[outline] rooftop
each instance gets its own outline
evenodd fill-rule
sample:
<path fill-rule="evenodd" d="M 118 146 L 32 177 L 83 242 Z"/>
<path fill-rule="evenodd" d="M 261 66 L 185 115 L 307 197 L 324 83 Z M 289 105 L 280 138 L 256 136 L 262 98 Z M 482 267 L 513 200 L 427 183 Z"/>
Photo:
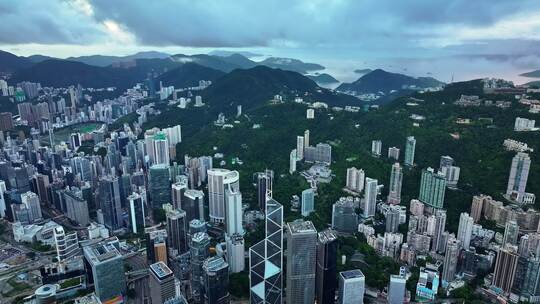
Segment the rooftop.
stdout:
<path fill-rule="evenodd" d="M 151 271 L 160 279 L 166 278 L 166 277 L 171 275 L 172 273 L 171 269 L 164 263 L 160 261 L 158 262 L 150 265 L 150 267 Z"/>
<path fill-rule="evenodd" d="M 351 270 L 340 272 L 340 276 L 344 278 L 345 279 L 360 278 L 364 277 L 364 275 L 360 269 L 353 269 L 355 270 Z"/>
<path fill-rule="evenodd" d="M 290 222 L 287 225 L 291 233 L 308 233 L 315 232 L 316 234 L 316 230 L 314 226 L 311 221 L 295 220 L 296 221 Z"/>

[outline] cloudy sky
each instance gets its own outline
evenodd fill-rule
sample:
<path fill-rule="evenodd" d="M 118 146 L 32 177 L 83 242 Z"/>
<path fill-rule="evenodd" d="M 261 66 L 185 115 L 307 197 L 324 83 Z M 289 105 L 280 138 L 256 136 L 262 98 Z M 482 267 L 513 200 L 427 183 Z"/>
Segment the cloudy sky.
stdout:
<path fill-rule="evenodd" d="M 143 50 L 159 50 L 171 53 L 200 53 L 218 48 L 248 50 L 279 56 L 292 56 L 307 60 L 315 60 L 334 66 L 337 74 L 340 65 L 344 67 L 354 64 L 357 68 L 381 66 L 390 69 L 408 70 L 415 74 L 445 73 L 447 78 L 458 71 L 451 71 L 450 67 L 460 61 L 467 66 L 477 66 L 480 74 L 500 70 L 526 70 L 540 68 L 540 0 L 327 0 L 162 0 L 158 1 L 132 0 L 0 0 L 0 48 L 20 55 L 43 54 L 60 57 L 96 54 L 124 55 Z M 437 72 L 440 59 L 445 61 L 444 72 Z"/>

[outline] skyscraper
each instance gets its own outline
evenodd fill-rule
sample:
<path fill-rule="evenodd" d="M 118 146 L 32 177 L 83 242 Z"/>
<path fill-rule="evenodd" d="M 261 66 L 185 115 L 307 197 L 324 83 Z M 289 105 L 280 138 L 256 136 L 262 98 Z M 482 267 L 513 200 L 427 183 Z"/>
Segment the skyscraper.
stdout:
<path fill-rule="evenodd" d="M 153 304 L 165 304 L 167 300 L 175 298 L 176 296 L 175 278 L 172 271 L 165 263 L 161 262 L 157 262 L 149 266 L 150 273 L 149 280 L 149 284 L 150 296 Z"/>
<path fill-rule="evenodd" d="M 289 161 L 289 173 L 292 174 L 295 172 L 296 172 L 297 154 L 296 149 L 293 149 L 290 154 Z"/>
<path fill-rule="evenodd" d="M 118 239 L 114 237 L 103 241 L 86 246 L 83 249 L 85 258 L 90 266 L 90 276 L 93 283 L 96 296 L 103 302 L 116 299 L 122 300 L 122 296 L 125 292 L 126 286 L 124 271 L 124 261 L 119 249 L 119 244 Z"/>
<path fill-rule="evenodd" d="M 283 247 L 283 206 L 273 199 L 267 201 L 265 213 L 265 238 L 249 248 L 250 290 L 250 303 L 255 304 L 278 304 L 282 303 Z"/>
<path fill-rule="evenodd" d="M 182 209 L 186 210 L 182 204 L 182 199 L 184 195 L 185 192 L 188 188 L 187 180 L 183 182 L 176 182 L 172 184 L 171 189 L 172 200 L 172 204 L 175 209 Z"/>
<path fill-rule="evenodd" d="M 519 152 L 513 157 L 509 176 L 508 180 L 508 184 L 506 193 L 507 197 L 513 200 L 518 202 L 522 202 L 525 194 L 526 186 L 530 167 L 531 163 L 531 159 L 527 153 Z"/>
<path fill-rule="evenodd" d="M 204 277 L 203 264 L 205 260 L 209 257 L 210 239 L 207 233 L 202 232 L 198 232 L 191 236 L 190 248 L 191 260 L 190 258 L 191 268 L 191 285 L 193 298 L 195 303 L 204 303 Z"/>
<path fill-rule="evenodd" d="M 73 189 L 63 191 L 63 196 L 64 202 L 66 209 L 66 215 L 73 221 L 82 227 L 87 227 L 90 221 L 89 215 L 88 204 L 83 197 L 82 191 Z"/>
<path fill-rule="evenodd" d="M 427 168 L 422 171 L 420 191 L 419 196 L 419 200 L 431 207 L 440 209 L 443 207 L 444 201 L 446 183 L 446 179 L 444 175 L 440 172 L 436 173 L 433 168 Z"/>
<path fill-rule="evenodd" d="M 362 304 L 364 296 L 365 290 L 365 277 L 363 273 L 358 269 L 353 270 L 345 271 L 339 273 L 339 285 L 338 304 Z"/>
<path fill-rule="evenodd" d="M 208 175 L 208 186 L 209 208 L 210 221 L 221 223 L 225 222 L 225 191 L 228 190 L 232 193 L 236 193 L 239 192 L 239 173 L 236 171 L 231 171 L 226 169 L 214 168 L 207 171 Z"/>
<path fill-rule="evenodd" d="M 244 238 L 239 234 L 234 234 L 229 236 L 227 234 L 226 239 L 227 261 L 229 265 L 230 273 L 237 273 L 243 271 L 245 268 L 245 249 Z"/>
<path fill-rule="evenodd" d="M 442 276 L 443 285 L 453 281 L 456 274 L 457 267 L 461 246 L 461 241 L 456 239 L 452 238 L 448 240 L 446 246 L 446 250 L 444 260 Z"/>
<path fill-rule="evenodd" d="M 7 190 L 5 181 L 1 180 L 0 181 L 0 218 L 4 218 L 6 215 L 7 206 L 6 201 L 4 195 L 6 191 Z"/>
<path fill-rule="evenodd" d="M 396 206 L 390 206 L 390 207 L 386 213 L 386 217 L 385 221 L 386 227 L 386 232 L 397 232 L 399 227 L 400 221 L 400 209 Z"/>
<path fill-rule="evenodd" d="M 144 202 L 142 196 L 134 192 L 127 198 L 129 206 L 129 215 L 130 229 L 132 233 L 136 234 L 144 232 L 145 224 L 145 217 Z"/>
<path fill-rule="evenodd" d="M 337 238 L 337 234 L 332 230 L 328 229 L 318 233 L 317 246 L 316 280 L 316 302 L 322 304 L 333 304 L 335 299 L 335 295 L 337 287 L 336 277 L 337 273 L 337 249 L 338 245 Z"/>
<path fill-rule="evenodd" d="M 388 150 L 388 158 L 397 161 L 399 160 L 400 149 L 396 147 L 390 147 Z"/>
<path fill-rule="evenodd" d="M 122 215 L 120 195 L 120 191 L 119 187 L 118 178 L 113 176 L 105 176 L 100 179 L 99 188 L 100 207 L 102 211 L 104 219 L 104 223 L 106 227 L 112 230 L 116 230 L 122 227 Z"/>
<path fill-rule="evenodd" d="M 231 188 L 225 190 L 225 205 L 226 210 L 225 217 L 225 226 L 227 234 L 230 235 L 237 233 L 237 234 L 244 235 L 243 222 L 242 199 L 242 194 L 236 189 L 236 192 L 233 192 L 235 189 Z"/>
<path fill-rule="evenodd" d="M 158 132 L 154 135 L 153 146 L 154 151 L 153 152 L 155 158 L 154 160 L 154 164 L 160 164 L 169 165 L 170 161 L 169 148 L 169 142 L 166 134 L 162 131 Z"/>
<path fill-rule="evenodd" d="M 39 197 L 34 193 L 30 191 L 21 194 L 21 199 L 22 205 L 24 205 L 28 211 L 30 224 L 42 218 L 41 205 L 40 207 Z"/>
<path fill-rule="evenodd" d="M 404 303 L 405 294 L 406 290 L 406 281 L 407 281 L 405 277 L 400 275 L 391 275 L 389 284 L 387 298 L 388 304 L 400 304 Z"/>
<path fill-rule="evenodd" d="M 519 227 L 516 221 L 510 220 L 506 222 L 505 227 L 503 239 L 503 243 L 502 244 L 503 246 L 507 244 L 513 245 L 517 245 L 518 241 L 519 229 Z"/>
<path fill-rule="evenodd" d="M 171 189 L 170 182 L 169 165 L 162 163 L 160 164 L 156 164 L 151 166 L 149 170 L 148 185 L 150 197 L 152 201 L 152 208 L 162 208 L 163 204 L 171 203 Z"/>
<path fill-rule="evenodd" d="M 310 145 L 310 132 L 309 130 L 305 130 L 304 133 L 304 147 L 309 147 Z"/>
<path fill-rule="evenodd" d="M 188 222 L 192 220 L 197 219 L 201 221 L 205 221 L 204 214 L 204 192 L 197 190 L 189 189 L 185 191 L 184 196 L 185 200 L 183 200 L 182 207 L 183 210 L 186 211 Z"/>
<path fill-rule="evenodd" d="M 164 229 L 158 229 L 156 226 L 145 228 L 146 238 L 146 247 L 147 259 L 150 264 L 156 263 L 160 261 L 166 263 L 168 258 L 167 251 L 167 231 Z"/>
<path fill-rule="evenodd" d="M 301 213 L 303 217 L 309 216 L 310 213 L 314 211 L 314 199 L 315 193 L 313 189 L 309 188 L 302 191 L 301 209 Z"/>
<path fill-rule="evenodd" d="M 229 272 L 228 270 L 229 266 L 222 257 L 215 256 L 205 260 L 203 264 L 204 280 L 205 294 L 204 292 L 205 303 L 220 304 L 229 304 Z"/>
<path fill-rule="evenodd" d="M 367 177 L 365 180 L 364 206 L 363 210 L 363 214 L 365 218 L 371 217 L 375 215 L 376 209 L 377 198 L 378 190 L 378 180 Z"/>
<path fill-rule="evenodd" d="M 457 238 L 461 243 L 463 247 L 463 249 L 468 250 L 469 248 L 472 235 L 472 229 L 474 224 L 474 220 L 468 213 L 464 212 L 460 214 L 460 217 L 458 229 Z"/>
<path fill-rule="evenodd" d="M 380 140 L 373 140 L 372 142 L 371 151 L 372 155 L 377 157 L 381 156 L 382 146 L 382 141 Z"/>
<path fill-rule="evenodd" d="M 184 253 L 188 251 L 188 246 L 187 237 L 188 227 L 186 219 L 186 212 L 178 209 L 174 209 L 166 213 L 167 225 L 167 232 L 169 248 L 169 251 L 173 253 L 174 256 Z"/>
<path fill-rule="evenodd" d="M 347 189 L 357 192 L 361 192 L 364 188 L 365 175 L 364 170 L 355 168 L 356 167 L 352 167 L 347 169 L 346 186 Z"/>
<path fill-rule="evenodd" d="M 317 236 L 317 231 L 310 221 L 297 220 L 287 224 L 287 264 L 286 303 L 310 304 L 314 303 L 315 289 L 316 250 Z"/>
<path fill-rule="evenodd" d="M 391 171 L 389 191 L 387 202 L 390 204 L 400 204 L 401 200 L 401 193 L 403 174 L 402 168 L 399 163 L 395 163 L 392 167 Z"/>
<path fill-rule="evenodd" d="M 432 251 L 441 253 L 444 251 L 445 245 L 446 240 L 444 239 L 443 235 L 445 231 L 446 217 L 446 211 L 442 209 L 436 209 L 435 212 L 435 224 L 434 235 L 433 233 L 431 248 L 432 246 Z"/>
<path fill-rule="evenodd" d="M 409 136 L 406 141 L 405 148 L 405 155 L 404 162 L 405 166 L 412 167 L 414 164 L 415 154 L 416 140 L 413 136 Z"/>
<path fill-rule="evenodd" d="M 258 204 L 261 211 L 264 211 L 267 198 L 267 190 L 270 190 L 270 194 L 271 193 L 273 181 L 274 172 L 271 170 L 264 170 L 266 171 L 257 173 L 257 192 Z M 295 163 L 296 165 L 296 160 Z"/>
<path fill-rule="evenodd" d="M 511 246 L 498 249 L 493 277 L 492 284 L 506 292 L 510 292 L 516 274 L 518 263 L 519 256 Z"/>
<path fill-rule="evenodd" d="M 53 231 L 57 256 L 58 261 L 63 261 L 70 258 L 80 254 L 79 244 L 76 230 L 67 234 L 62 226 L 57 226 Z"/>
<path fill-rule="evenodd" d="M 303 160 L 304 156 L 304 147 L 305 149 L 304 141 L 304 137 L 302 136 L 297 136 L 296 155 L 296 159 L 299 160 Z"/>

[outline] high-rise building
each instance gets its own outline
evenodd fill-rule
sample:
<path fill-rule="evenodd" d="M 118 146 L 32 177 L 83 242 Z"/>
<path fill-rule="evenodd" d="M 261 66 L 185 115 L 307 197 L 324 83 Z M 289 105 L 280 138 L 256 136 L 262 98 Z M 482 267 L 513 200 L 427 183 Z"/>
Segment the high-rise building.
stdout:
<path fill-rule="evenodd" d="M 166 301 L 176 298 L 175 278 L 172 271 L 165 263 L 161 262 L 157 262 L 149 266 L 150 273 L 149 280 L 149 287 L 151 300 L 152 304 L 161 304 L 170 303 Z"/>
<path fill-rule="evenodd" d="M 364 203 L 363 214 L 365 218 L 371 217 L 375 215 L 378 191 L 378 183 L 377 179 L 373 179 L 368 177 L 365 180 L 365 184 Z"/>
<path fill-rule="evenodd" d="M 396 147 L 390 147 L 388 150 L 388 158 L 397 161 L 399 160 L 400 149 Z"/>
<path fill-rule="evenodd" d="M 204 282 L 204 286 L 205 294 L 204 292 L 205 303 L 222 304 L 228 304 L 230 300 L 229 291 L 229 266 L 222 257 L 215 256 L 205 260 L 203 264 Z"/>
<path fill-rule="evenodd" d="M 204 212 L 204 191 L 189 189 L 184 192 L 184 199 L 182 204 L 182 208 L 186 213 L 187 218 L 188 222 L 192 220 L 197 219 L 201 221 L 205 221 Z"/>
<path fill-rule="evenodd" d="M 338 245 L 337 238 L 337 234 L 332 230 L 328 229 L 318 233 L 317 246 L 316 278 L 316 302 L 322 304 L 331 304 L 335 303 L 335 295 L 337 287 L 336 277 L 337 275 L 337 249 Z"/>
<path fill-rule="evenodd" d="M 169 165 L 170 161 L 169 146 L 169 141 L 167 137 L 166 133 L 160 131 L 154 135 L 153 146 L 154 164 L 160 164 Z"/>
<path fill-rule="evenodd" d="M 347 169 L 346 186 L 347 189 L 357 192 L 361 192 L 364 188 L 365 175 L 364 170 L 355 168 L 356 167 L 352 167 Z"/>
<path fill-rule="evenodd" d="M 4 218 L 6 217 L 7 205 L 4 195 L 6 193 L 6 189 L 7 190 L 5 181 L 1 180 L 0 181 L 0 218 Z"/>
<path fill-rule="evenodd" d="M 167 232 L 167 236 L 169 251 L 175 256 L 184 253 L 188 251 L 188 242 L 187 240 L 188 224 L 186 220 L 186 212 L 178 209 L 174 209 L 166 213 L 167 226 L 166 228 Z"/>
<path fill-rule="evenodd" d="M 511 246 L 507 247 L 501 248 L 498 251 L 495 266 L 492 283 L 495 286 L 502 289 L 505 292 L 510 292 L 514 281 L 518 265 L 519 256 Z"/>
<path fill-rule="evenodd" d="M 332 157 L 332 148 L 329 144 L 325 143 L 318 143 L 315 147 L 311 146 L 305 147 L 304 152 L 304 161 L 312 163 L 321 163 L 325 164 L 330 165 Z"/>
<path fill-rule="evenodd" d="M 310 132 L 309 130 L 305 130 L 304 133 L 304 146 L 305 148 L 310 146 Z"/>
<path fill-rule="evenodd" d="M 33 181 L 34 188 L 42 204 L 48 206 L 50 205 L 48 192 L 47 190 L 49 186 L 49 178 L 47 175 L 41 174 L 35 174 L 32 179 Z"/>
<path fill-rule="evenodd" d="M 118 178 L 114 176 L 105 176 L 100 179 L 99 186 L 99 191 L 100 207 L 103 214 L 104 222 L 106 227 L 112 230 L 116 230 L 122 227 L 122 215 L 120 193 Z"/>
<path fill-rule="evenodd" d="M 283 249 L 283 206 L 272 198 L 266 202 L 265 219 L 265 238 L 249 248 L 250 294 L 250 303 L 257 304 L 275 303 L 277 304 L 282 303 Z"/>
<path fill-rule="evenodd" d="M 435 212 L 435 222 L 434 233 L 432 239 L 432 243 L 431 245 L 432 251 L 441 253 L 444 252 L 444 248 L 446 247 L 446 241 L 443 236 L 445 231 L 446 217 L 446 211 L 442 209 L 436 209 Z"/>
<path fill-rule="evenodd" d="M 122 301 L 122 297 L 125 293 L 126 289 L 126 284 L 124 272 L 124 260 L 119 250 L 119 242 L 117 238 L 112 238 L 83 247 L 84 255 L 91 271 L 89 275 L 94 286 L 95 294 L 102 302 L 118 300 Z"/>
<path fill-rule="evenodd" d="M 457 238 L 461 243 L 463 249 L 468 250 L 469 248 L 472 235 L 472 229 L 474 224 L 474 220 L 468 213 L 464 212 L 460 215 L 459 225 L 458 228 Z"/>
<path fill-rule="evenodd" d="M 399 163 L 395 163 L 392 167 L 391 171 L 389 191 L 387 202 L 390 204 L 400 204 L 401 200 L 401 190 L 402 186 L 403 172 L 402 168 Z"/>
<path fill-rule="evenodd" d="M 296 155 L 296 159 L 299 160 L 303 160 L 304 156 L 304 147 L 305 149 L 304 141 L 304 137 L 302 136 L 297 136 Z"/>
<path fill-rule="evenodd" d="M 204 303 L 204 284 L 205 286 L 203 264 L 205 260 L 209 257 L 210 239 L 207 233 L 202 232 L 198 232 L 191 236 L 190 248 L 191 260 L 190 258 L 191 268 L 191 283 L 192 295 L 195 303 Z"/>
<path fill-rule="evenodd" d="M 371 151 L 372 155 L 379 157 L 381 156 L 382 148 L 382 141 L 380 140 L 373 140 L 372 142 Z"/>
<path fill-rule="evenodd" d="M 80 254 L 79 244 L 76 230 L 67 234 L 62 226 L 57 226 L 53 231 L 57 256 L 58 261 L 63 261 L 73 257 Z"/>
<path fill-rule="evenodd" d="M 453 238 L 452 238 L 447 241 L 442 276 L 443 285 L 453 281 L 456 274 L 457 266 L 460 252 L 461 248 L 461 241 Z"/>
<path fill-rule="evenodd" d="M 266 171 L 257 173 L 256 177 L 257 187 L 257 192 L 258 204 L 261 211 L 264 211 L 268 193 L 271 193 L 273 181 L 274 173 L 272 170 L 264 170 Z M 296 165 L 296 160 L 295 163 Z"/>
<path fill-rule="evenodd" d="M 171 188 L 172 204 L 175 209 L 184 209 L 184 207 L 182 204 L 182 199 L 186 190 L 188 190 L 187 180 L 183 182 L 176 182 L 172 184 Z"/>
<path fill-rule="evenodd" d="M 482 195 L 478 196 L 473 196 L 473 198 L 471 206 L 471 215 L 473 218 L 475 223 L 479 223 L 478 222 L 481 218 L 483 209 L 484 201 L 485 201 L 487 197 Z"/>
<path fill-rule="evenodd" d="M 169 165 L 162 163 L 160 164 L 156 164 L 151 166 L 149 170 L 148 185 L 150 197 L 152 201 L 152 208 L 162 208 L 163 204 L 171 203 L 171 191 L 170 180 Z"/>
<path fill-rule="evenodd" d="M 21 194 L 21 201 L 22 203 L 28 211 L 29 218 L 29 222 L 32 223 L 38 220 L 42 219 L 42 215 L 41 208 L 39 200 L 39 197 L 34 193 L 30 191 L 26 192 Z"/>
<path fill-rule="evenodd" d="M 440 172 L 435 172 L 433 168 L 427 168 L 422 171 L 420 191 L 419 196 L 419 200 L 431 207 L 439 209 L 443 208 L 445 192 L 446 184 L 446 179 L 444 175 Z"/>
<path fill-rule="evenodd" d="M 310 221 L 297 220 L 287 224 L 287 264 L 286 303 L 310 304 L 314 303 L 315 291 L 316 253 L 317 231 Z"/>
<path fill-rule="evenodd" d="M 290 154 L 289 161 L 289 173 L 292 174 L 295 172 L 296 172 L 297 154 L 296 149 L 293 149 Z"/>
<path fill-rule="evenodd" d="M 457 185 L 459 181 L 460 171 L 460 167 L 454 166 L 448 166 L 440 168 L 440 172 L 444 175 L 445 175 L 447 187 L 451 189 L 457 189 Z"/>
<path fill-rule="evenodd" d="M 209 208 L 210 219 L 212 222 L 223 223 L 225 220 L 225 193 L 227 189 L 232 193 L 239 193 L 239 175 L 238 171 L 231 171 L 226 169 L 214 168 L 207 171 L 208 175 L 208 186 Z"/>
<path fill-rule="evenodd" d="M 66 213 L 67 217 L 82 227 L 88 226 L 90 222 L 88 206 L 87 201 L 83 197 L 82 191 L 77 191 L 73 190 L 69 190 L 63 191 L 63 196 L 64 202 L 66 209 Z"/>
<path fill-rule="evenodd" d="M 343 232 L 352 233 L 356 232 L 358 228 L 358 216 L 355 210 L 357 207 L 352 199 L 341 198 L 337 202 L 333 204 L 332 209 L 332 228 L 339 232 Z"/>
<path fill-rule="evenodd" d="M 405 277 L 400 275 L 391 275 L 389 284 L 387 298 L 388 304 L 400 304 L 404 303 L 405 294 L 406 292 L 406 281 L 407 281 Z"/>
<path fill-rule="evenodd" d="M 225 225 L 226 231 L 228 235 L 236 234 L 244 235 L 243 221 L 242 200 L 242 196 L 238 189 L 231 188 L 225 190 L 225 206 L 226 210 L 225 217 Z"/>
<path fill-rule="evenodd" d="M 130 229 L 132 233 L 136 234 L 144 232 L 145 224 L 145 214 L 144 201 L 142 196 L 134 192 L 127 198 L 129 206 L 129 217 Z"/>
<path fill-rule="evenodd" d="M 145 229 L 146 237 L 146 250 L 148 263 L 151 264 L 156 263 L 160 261 L 166 263 L 168 258 L 167 251 L 167 231 L 164 229 L 159 229 L 155 227 L 149 227 Z"/>
<path fill-rule="evenodd" d="M 400 221 L 400 208 L 397 207 L 399 206 L 390 206 L 390 207 L 386 213 L 386 217 L 385 221 L 386 227 L 386 232 L 397 232 L 399 227 Z"/>
<path fill-rule="evenodd" d="M 361 304 L 365 301 L 363 301 L 365 290 L 365 277 L 363 273 L 358 269 L 354 270 L 350 270 L 341 272 L 340 271 L 338 280 L 339 281 L 338 304 Z"/>
<path fill-rule="evenodd" d="M 519 152 L 513 157 L 509 176 L 506 194 L 508 198 L 521 203 L 525 194 L 526 186 L 531 163 L 531 159 L 527 153 Z"/>
<path fill-rule="evenodd" d="M 227 261 L 229 265 L 229 269 L 231 273 L 237 273 L 243 271 L 245 268 L 245 249 L 244 238 L 239 234 L 234 234 L 230 236 L 226 236 Z"/>
<path fill-rule="evenodd" d="M 513 245 L 517 245 L 518 243 L 519 227 L 516 221 L 510 220 L 506 222 L 505 227 L 503 239 L 503 246 L 507 244 Z"/>
<path fill-rule="evenodd" d="M 405 151 L 404 165 L 410 167 L 414 166 L 415 153 L 416 143 L 416 139 L 412 136 L 410 136 L 406 138 Z"/>
<path fill-rule="evenodd" d="M 302 191 L 301 206 L 301 215 L 305 217 L 309 216 L 310 213 L 314 211 L 315 204 L 314 202 L 315 192 L 312 188 L 308 188 L 308 189 Z"/>

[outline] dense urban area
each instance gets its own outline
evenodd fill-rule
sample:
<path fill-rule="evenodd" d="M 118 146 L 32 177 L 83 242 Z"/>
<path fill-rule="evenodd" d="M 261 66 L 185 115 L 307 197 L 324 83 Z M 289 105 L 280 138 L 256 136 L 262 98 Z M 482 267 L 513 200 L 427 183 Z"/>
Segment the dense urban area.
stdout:
<path fill-rule="evenodd" d="M 94 79 L 58 79 L 51 85 L 50 64 L 65 69 L 63 60 L 47 60 L 0 78 L 0 303 L 149 303 L 153 304 L 296 303 L 348 304 L 357 303 L 540 303 L 540 202 L 535 199 L 540 190 L 539 128 L 534 123 L 540 112 L 540 90 L 534 85 L 517 85 L 507 80 L 488 78 L 444 84 L 438 81 L 410 82 L 411 77 L 379 70 L 369 71 L 356 82 L 329 90 L 294 68 L 267 63 L 236 69 L 215 70 L 193 63 L 173 66 L 165 73 L 148 72 L 141 79 L 100 87 Z M 231 59 L 247 58 L 238 55 L 197 57 L 204 63 Z M 143 60 L 120 63 L 127 69 L 143 65 Z M 366 89 L 369 82 L 386 87 Z"/>

